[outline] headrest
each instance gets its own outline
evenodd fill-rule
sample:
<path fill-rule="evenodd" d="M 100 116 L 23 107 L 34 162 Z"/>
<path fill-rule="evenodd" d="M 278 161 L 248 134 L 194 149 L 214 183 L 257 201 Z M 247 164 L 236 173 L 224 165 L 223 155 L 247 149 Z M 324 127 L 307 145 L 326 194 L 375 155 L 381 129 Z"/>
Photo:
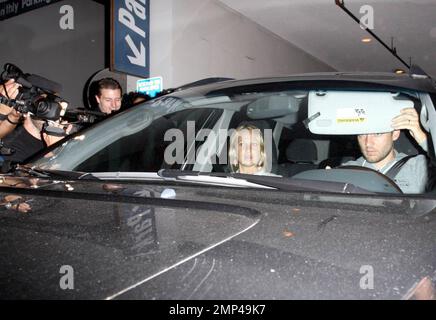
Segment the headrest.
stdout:
<path fill-rule="evenodd" d="M 286 150 L 286 156 L 289 162 L 308 162 L 312 163 L 318 160 L 317 148 L 315 144 L 312 140 L 306 139 L 294 139 L 288 146 Z"/>
<path fill-rule="evenodd" d="M 239 124 L 239 126 L 244 125 L 251 125 L 256 127 L 260 129 L 263 135 L 266 129 L 271 129 L 272 128 L 270 124 L 267 120 L 253 120 L 251 121 L 244 121 Z"/>

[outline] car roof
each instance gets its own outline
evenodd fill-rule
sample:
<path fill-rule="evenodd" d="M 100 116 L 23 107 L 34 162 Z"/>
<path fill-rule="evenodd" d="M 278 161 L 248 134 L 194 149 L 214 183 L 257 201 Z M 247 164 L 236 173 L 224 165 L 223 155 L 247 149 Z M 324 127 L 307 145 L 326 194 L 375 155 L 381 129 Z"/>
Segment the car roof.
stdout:
<path fill-rule="evenodd" d="M 273 85 L 275 89 L 280 89 L 280 85 L 289 85 L 290 81 L 294 85 L 300 84 L 301 86 L 319 85 L 354 87 L 374 88 L 392 88 L 410 90 L 423 92 L 436 93 L 436 84 L 433 79 L 426 75 L 402 74 L 375 72 L 324 72 L 322 73 L 312 73 L 298 74 L 286 76 L 257 78 L 238 80 L 218 80 L 215 82 L 204 85 L 190 86 L 185 91 L 182 86 L 180 89 L 188 93 L 194 92 L 206 95 L 223 92 L 221 91 L 230 92 L 236 88 L 240 88 L 258 86 L 268 91 L 268 85 Z"/>

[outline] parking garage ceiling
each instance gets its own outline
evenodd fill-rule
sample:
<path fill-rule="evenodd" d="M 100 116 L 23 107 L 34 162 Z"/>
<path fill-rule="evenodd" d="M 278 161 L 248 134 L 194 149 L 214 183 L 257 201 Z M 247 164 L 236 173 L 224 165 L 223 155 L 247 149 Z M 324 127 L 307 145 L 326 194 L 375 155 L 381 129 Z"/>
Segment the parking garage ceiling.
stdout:
<path fill-rule="evenodd" d="M 398 68 L 406 68 L 392 54 L 374 39 L 368 43 L 363 43 L 362 39 L 369 36 L 367 32 L 361 29 L 358 24 L 331 0 L 219 0 L 226 6 L 251 20 L 340 71 L 392 71 Z M 391 47 L 392 40 L 399 56 L 408 63 L 412 58 L 412 63 L 421 66 L 428 74 L 436 76 L 436 0 L 345 0 L 344 4 L 356 17 L 361 18 L 366 12 L 360 13 L 362 6 L 369 5 L 373 8 L 374 16 L 374 27 L 373 32 Z"/>

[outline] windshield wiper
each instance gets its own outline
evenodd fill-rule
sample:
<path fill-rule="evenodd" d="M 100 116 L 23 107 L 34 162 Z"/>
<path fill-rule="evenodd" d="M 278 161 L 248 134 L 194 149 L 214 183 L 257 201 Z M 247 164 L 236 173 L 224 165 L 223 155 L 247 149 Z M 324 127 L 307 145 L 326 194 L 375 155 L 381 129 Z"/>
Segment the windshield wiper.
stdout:
<path fill-rule="evenodd" d="M 219 186 L 234 187 L 260 188 L 265 189 L 273 189 L 275 188 L 264 185 L 260 180 L 259 183 L 251 182 L 243 178 L 237 178 L 224 173 L 203 173 L 187 171 L 163 169 L 158 172 L 115 172 L 93 173 L 93 175 L 100 180 L 147 181 L 162 181 L 179 182 L 212 185 Z"/>
<path fill-rule="evenodd" d="M 308 192 L 319 191 L 324 192 L 328 191 L 336 193 L 362 193 L 366 194 L 371 193 L 366 190 L 356 187 L 352 184 L 346 183 L 297 179 L 290 177 L 245 174 L 235 173 L 205 173 L 193 171 L 184 171 L 178 170 L 162 169 L 157 173 L 160 177 L 166 180 L 189 181 L 193 182 L 197 181 L 199 182 L 220 184 L 228 184 L 233 181 L 240 186 L 264 188 L 265 189 L 276 189 L 284 191 L 299 191 Z M 215 182 L 212 178 L 218 179 Z"/>
<path fill-rule="evenodd" d="M 158 176 L 165 179 L 165 180 L 169 180 L 171 179 L 176 180 L 180 177 L 187 176 L 197 176 L 204 175 L 218 177 L 229 177 L 230 175 L 231 174 L 223 173 L 202 173 L 199 171 L 180 170 L 174 169 L 162 169 L 157 172 Z"/>
<path fill-rule="evenodd" d="M 79 172 L 73 171 L 51 170 L 43 170 L 38 168 L 18 165 L 10 172 L 15 175 L 18 174 L 23 173 L 26 175 L 33 177 L 45 179 L 59 179 L 80 180 L 98 180 L 98 178 L 89 173 Z"/>
<path fill-rule="evenodd" d="M 196 171 L 187 171 L 166 169 L 162 169 L 156 174 L 160 177 L 168 181 L 185 181 L 202 183 L 212 185 L 219 185 L 254 188 L 271 189 L 275 189 L 279 188 L 278 185 L 281 187 L 278 177 L 261 176 L 232 173 L 204 173 Z"/>

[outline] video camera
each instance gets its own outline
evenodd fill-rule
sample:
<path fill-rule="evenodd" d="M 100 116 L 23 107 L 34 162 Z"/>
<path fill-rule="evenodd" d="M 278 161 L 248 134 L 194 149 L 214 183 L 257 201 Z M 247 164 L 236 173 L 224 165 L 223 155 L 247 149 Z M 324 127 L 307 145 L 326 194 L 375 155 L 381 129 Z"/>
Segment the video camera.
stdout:
<path fill-rule="evenodd" d="M 60 119 L 62 115 L 62 108 L 59 103 L 60 102 L 65 101 L 54 94 L 62 92 L 62 86 L 59 84 L 37 75 L 29 74 L 24 74 L 21 69 L 10 63 L 6 63 L 0 79 L 3 83 L 11 79 L 15 79 L 15 82 L 21 84 L 18 95 L 15 99 L 11 99 L 8 97 L 0 97 L 0 102 L 14 108 L 21 113 L 31 113 L 36 118 L 43 120 L 47 120 L 56 121 Z"/>
<path fill-rule="evenodd" d="M 63 119 L 71 123 L 75 122 L 78 124 L 92 124 L 100 121 L 106 118 L 106 114 L 97 111 L 93 111 L 82 109 L 75 109 L 73 110 L 67 110 L 66 114 L 63 117 Z"/>

